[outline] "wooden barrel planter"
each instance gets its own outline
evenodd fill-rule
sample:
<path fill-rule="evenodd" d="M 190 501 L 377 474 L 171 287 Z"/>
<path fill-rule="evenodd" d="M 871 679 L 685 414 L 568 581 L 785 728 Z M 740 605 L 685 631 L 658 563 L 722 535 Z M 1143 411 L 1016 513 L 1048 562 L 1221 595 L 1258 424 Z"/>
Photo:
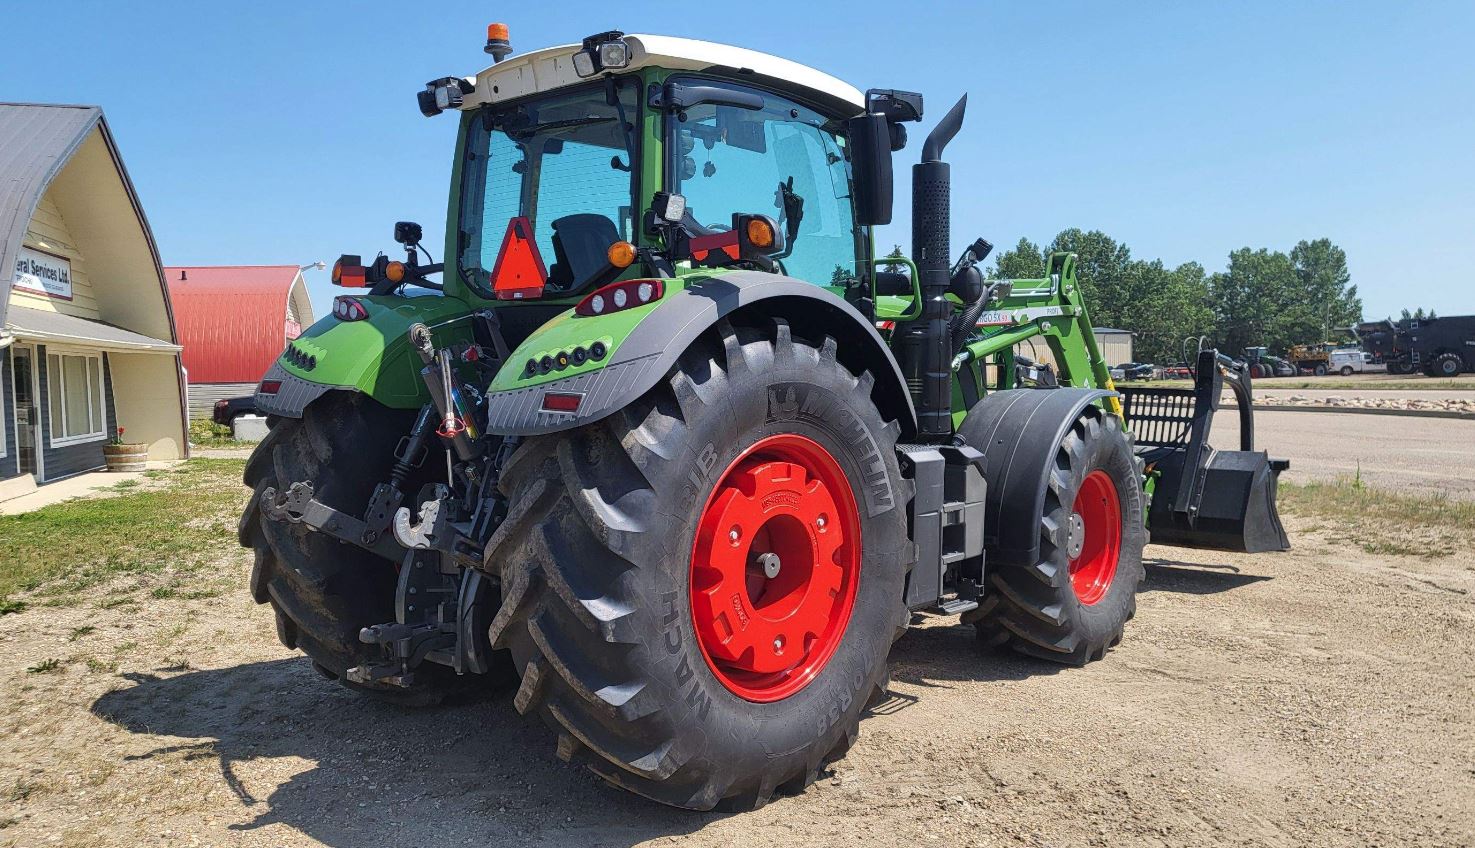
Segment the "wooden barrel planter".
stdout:
<path fill-rule="evenodd" d="M 148 457 L 148 446 L 144 444 L 108 444 L 103 446 L 107 470 L 112 472 L 133 471 L 145 471 Z"/>

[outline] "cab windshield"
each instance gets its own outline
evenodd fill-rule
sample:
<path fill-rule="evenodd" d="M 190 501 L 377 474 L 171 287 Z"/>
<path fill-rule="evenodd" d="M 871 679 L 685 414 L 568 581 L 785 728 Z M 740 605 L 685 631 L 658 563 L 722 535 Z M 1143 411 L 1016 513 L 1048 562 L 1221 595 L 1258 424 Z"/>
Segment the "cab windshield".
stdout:
<path fill-rule="evenodd" d="M 532 222 L 535 241 L 549 274 L 549 288 L 568 291 L 604 265 L 607 247 L 616 240 L 634 240 L 632 205 L 638 171 L 638 82 L 633 79 L 611 79 L 603 84 L 516 103 L 486 107 L 473 117 L 466 141 L 466 161 L 460 213 L 459 262 L 463 278 L 480 296 L 491 298 L 490 277 L 511 218 L 525 216 Z"/>

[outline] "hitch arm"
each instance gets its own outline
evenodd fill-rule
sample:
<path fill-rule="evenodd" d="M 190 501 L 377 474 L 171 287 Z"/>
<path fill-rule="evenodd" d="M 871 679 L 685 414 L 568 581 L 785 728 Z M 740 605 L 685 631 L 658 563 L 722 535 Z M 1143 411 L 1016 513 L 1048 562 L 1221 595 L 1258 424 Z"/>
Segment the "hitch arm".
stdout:
<path fill-rule="evenodd" d="M 404 551 L 392 538 L 369 526 L 365 521 L 324 504 L 314 498 L 314 489 L 311 481 L 295 482 L 284 492 L 279 493 L 275 487 L 265 487 L 261 492 L 261 511 L 271 520 L 305 525 L 313 530 L 335 538 L 344 543 L 352 544 L 395 562 L 402 558 Z"/>

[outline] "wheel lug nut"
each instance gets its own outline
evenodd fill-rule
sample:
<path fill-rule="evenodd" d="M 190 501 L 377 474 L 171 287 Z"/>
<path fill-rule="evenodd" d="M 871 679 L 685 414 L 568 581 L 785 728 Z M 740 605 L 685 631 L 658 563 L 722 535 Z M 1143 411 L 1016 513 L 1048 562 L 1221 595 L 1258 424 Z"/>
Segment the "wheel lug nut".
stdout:
<path fill-rule="evenodd" d="M 730 543 L 735 545 L 739 542 L 741 535 L 740 531 L 737 527 L 733 527 L 728 534 Z"/>
<path fill-rule="evenodd" d="M 824 515 L 820 515 L 816 520 L 816 526 L 819 530 L 823 531 L 826 527 L 827 523 L 827 519 Z"/>
<path fill-rule="evenodd" d="M 776 654 L 782 654 L 785 643 L 783 636 L 779 636 L 774 639 L 774 650 Z"/>

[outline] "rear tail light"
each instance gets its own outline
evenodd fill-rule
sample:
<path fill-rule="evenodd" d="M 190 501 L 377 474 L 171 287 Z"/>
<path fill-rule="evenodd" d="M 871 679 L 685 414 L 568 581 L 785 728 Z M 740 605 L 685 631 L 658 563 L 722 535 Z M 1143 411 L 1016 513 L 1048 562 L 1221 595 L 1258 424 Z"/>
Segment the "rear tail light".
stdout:
<path fill-rule="evenodd" d="M 259 389 L 259 393 L 266 394 L 275 394 L 279 392 L 281 385 L 281 380 L 265 380 L 260 383 Z"/>
<path fill-rule="evenodd" d="M 363 320 L 369 318 L 367 309 L 357 297 L 351 296 L 339 296 L 334 298 L 332 311 L 334 316 L 341 321 L 354 321 Z"/>
<path fill-rule="evenodd" d="M 336 285 L 348 287 L 367 287 L 367 268 L 362 265 L 361 257 L 357 255 L 350 255 L 344 254 L 336 261 L 331 272 L 331 281 Z"/>
<path fill-rule="evenodd" d="M 549 392 L 544 394 L 541 407 L 544 411 L 570 413 L 576 412 L 582 399 L 582 394 L 576 393 L 563 393 Z"/>
<path fill-rule="evenodd" d="M 664 293 L 663 281 L 657 279 L 637 279 L 613 283 L 600 288 L 580 302 L 575 308 L 575 314 L 591 317 L 645 305 L 661 298 Z"/>

